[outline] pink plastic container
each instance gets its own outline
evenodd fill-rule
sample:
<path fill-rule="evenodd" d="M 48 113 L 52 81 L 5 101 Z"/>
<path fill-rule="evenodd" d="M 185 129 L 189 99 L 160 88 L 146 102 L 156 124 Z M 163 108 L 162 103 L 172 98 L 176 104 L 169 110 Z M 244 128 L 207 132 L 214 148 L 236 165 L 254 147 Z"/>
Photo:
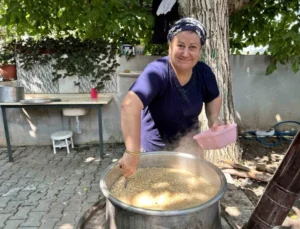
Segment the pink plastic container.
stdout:
<path fill-rule="evenodd" d="M 236 141 L 237 139 L 237 124 L 232 124 L 218 126 L 215 130 L 208 129 L 208 130 L 196 135 L 193 137 L 204 150 L 220 149 Z"/>

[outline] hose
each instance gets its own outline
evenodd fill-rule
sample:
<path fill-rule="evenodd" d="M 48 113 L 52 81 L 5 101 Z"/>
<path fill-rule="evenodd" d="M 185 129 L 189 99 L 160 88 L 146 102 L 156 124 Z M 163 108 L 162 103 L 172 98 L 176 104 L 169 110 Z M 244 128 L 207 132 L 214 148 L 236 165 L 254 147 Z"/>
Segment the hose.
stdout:
<path fill-rule="evenodd" d="M 297 133 L 300 129 L 300 122 L 294 121 L 281 121 L 283 122 L 279 122 L 272 127 L 270 131 L 246 131 L 241 133 L 241 136 L 245 139 L 252 140 L 256 140 L 258 141 L 267 147 L 272 147 L 281 145 L 283 140 L 290 142 L 294 139 L 293 138 Z M 294 129 L 286 131 L 283 131 L 279 128 L 284 125 L 282 124 L 289 124 L 298 125 L 297 130 Z M 273 140 L 276 139 L 276 142 L 270 143 L 265 140 L 270 139 L 271 136 Z"/>

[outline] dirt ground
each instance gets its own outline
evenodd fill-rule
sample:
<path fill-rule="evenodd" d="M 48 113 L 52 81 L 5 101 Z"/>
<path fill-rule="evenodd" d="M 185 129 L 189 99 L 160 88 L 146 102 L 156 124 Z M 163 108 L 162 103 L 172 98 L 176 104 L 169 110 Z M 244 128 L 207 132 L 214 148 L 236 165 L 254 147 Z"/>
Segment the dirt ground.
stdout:
<path fill-rule="evenodd" d="M 282 155 L 280 158 L 284 156 L 290 144 L 284 140 L 281 145 L 273 147 L 267 147 L 261 143 L 255 140 L 251 140 L 240 138 L 240 147 L 242 151 L 242 156 L 243 164 L 251 168 L 255 168 L 256 163 L 260 162 L 265 163 L 269 165 L 273 165 L 277 167 L 281 163 L 281 158 L 276 161 L 272 161 L 271 155 Z M 254 205 L 256 205 L 267 183 L 257 181 L 248 179 L 238 179 L 240 183 L 239 185 L 247 195 Z"/>
<path fill-rule="evenodd" d="M 243 153 L 242 160 L 243 160 L 242 164 L 248 166 L 246 167 L 255 168 L 255 164 L 259 162 L 265 163 L 271 165 L 278 167 L 280 164 L 290 144 L 290 142 L 283 141 L 281 145 L 276 146 L 272 147 L 267 147 L 261 143 L 255 140 L 251 140 L 240 138 L 240 147 Z M 252 179 L 246 178 L 242 178 L 234 177 L 234 181 L 236 186 L 243 190 L 255 207 L 263 193 L 267 183 L 257 181 Z M 288 225 L 292 227 L 281 227 L 286 228 L 300 229 L 300 212 L 296 210 L 300 208 L 300 202 L 299 197 L 294 206 L 297 209 L 292 209 L 289 214 L 289 220 L 295 221 L 295 225 Z M 274 158 L 278 158 L 275 161 Z"/>

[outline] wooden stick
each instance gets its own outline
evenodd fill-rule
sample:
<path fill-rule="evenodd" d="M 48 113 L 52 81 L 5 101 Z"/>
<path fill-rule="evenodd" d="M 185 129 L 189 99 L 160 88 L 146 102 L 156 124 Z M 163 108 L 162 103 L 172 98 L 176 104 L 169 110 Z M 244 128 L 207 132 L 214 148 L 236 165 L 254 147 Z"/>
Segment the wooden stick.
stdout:
<path fill-rule="evenodd" d="M 232 166 L 228 164 L 224 164 L 214 163 L 214 165 L 218 167 L 220 169 L 232 169 L 233 167 Z"/>
<path fill-rule="evenodd" d="M 225 169 L 221 170 L 225 173 L 228 173 L 232 175 L 240 177 L 249 178 L 264 182 L 269 182 L 271 180 L 272 176 L 268 174 L 261 172 L 255 171 L 257 170 L 252 170 L 248 172 L 242 171 L 235 169 Z"/>
<path fill-rule="evenodd" d="M 221 161 L 227 164 L 232 166 L 233 168 L 243 170 L 248 172 L 252 170 L 251 169 L 245 166 L 228 160 L 225 160 Z"/>
<path fill-rule="evenodd" d="M 276 165 L 268 165 L 265 163 L 257 163 L 256 166 L 256 170 L 258 171 L 267 172 L 273 174 L 276 172 L 278 165 L 274 166 Z"/>

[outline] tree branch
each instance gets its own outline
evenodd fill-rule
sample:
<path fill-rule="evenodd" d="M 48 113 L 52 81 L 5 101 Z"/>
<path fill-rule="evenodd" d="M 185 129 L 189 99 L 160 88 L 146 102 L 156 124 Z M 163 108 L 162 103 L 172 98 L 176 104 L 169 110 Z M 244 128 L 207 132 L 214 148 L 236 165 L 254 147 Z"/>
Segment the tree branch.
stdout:
<path fill-rule="evenodd" d="M 229 15 L 231 15 L 235 13 L 245 6 L 245 5 L 249 4 L 251 0 L 228 0 L 228 5 Z"/>

